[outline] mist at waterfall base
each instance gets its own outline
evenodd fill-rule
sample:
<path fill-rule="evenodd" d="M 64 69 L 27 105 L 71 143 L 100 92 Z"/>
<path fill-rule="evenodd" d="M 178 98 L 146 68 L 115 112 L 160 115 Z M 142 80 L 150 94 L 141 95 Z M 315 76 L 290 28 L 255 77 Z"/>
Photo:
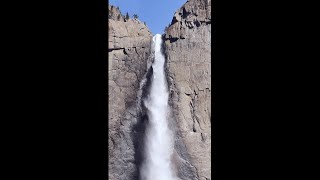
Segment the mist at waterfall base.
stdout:
<path fill-rule="evenodd" d="M 140 169 L 141 180 L 174 180 L 176 179 L 172 169 L 171 158 L 173 150 L 173 140 L 172 133 L 168 126 L 168 98 L 169 94 L 168 92 L 166 78 L 164 70 L 165 57 L 161 52 L 161 48 L 162 38 L 160 34 L 156 34 L 153 38 L 153 42 L 152 46 L 154 49 L 154 61 L 152 65 L 153 70 L 153 74 L 151 78 L 151 86 L 150 93 L 144 103 L 147 108 L 148 112 L 148 116 L 149 122 L 146 130 L 146 134 L 144 148 L 144 161 Z"/>

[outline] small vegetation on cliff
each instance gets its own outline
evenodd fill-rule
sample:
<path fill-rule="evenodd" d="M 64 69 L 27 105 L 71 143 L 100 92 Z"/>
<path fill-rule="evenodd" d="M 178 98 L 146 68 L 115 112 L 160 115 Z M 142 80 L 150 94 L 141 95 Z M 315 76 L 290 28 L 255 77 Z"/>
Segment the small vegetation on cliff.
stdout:
<path fill-rule="evenodd" d="M 134 14 L 133 17 L 134 19 L 138 19 L 138 15 L 136 14 Z"/>

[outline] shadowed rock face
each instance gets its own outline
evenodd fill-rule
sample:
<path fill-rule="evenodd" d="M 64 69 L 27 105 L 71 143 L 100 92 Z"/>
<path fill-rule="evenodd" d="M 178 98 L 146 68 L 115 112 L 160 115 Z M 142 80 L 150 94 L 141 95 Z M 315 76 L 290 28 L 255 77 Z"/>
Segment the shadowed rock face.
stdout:
<path fill-rule="evenodd" d="M 109 115 L 108 119 L 109 131 L 108 143 L 109 159 L 109 180 L 134 180 L 138 179 L 138 166 L 141 160 L 142 153 L 139 141 L 142 141 L 144 128 L 144 122 L 146 118 L 144 111 L 139 109 L 138 103 L 139 103 L 138 95 L 141 82 L 146 72 L 150 54 L 152 35 L 148 28 L 143 23 L 136 19 L 125 20 L 118 9 L 109 5 L 108 50 L 108 67 L 109 107 L 108 111 Z"/>
<path fill-rule="evenodd" d="M 170 103 L 176 125 L 175 154 L 175 161 L 179 177 L 184 180 L 196 180 L 194 179 L 204 180 L 211 179 L 211 29 L 211 0 L 189 0 L 176 12 L 170 26 L 166 29 L 164 37 L 165 41 L 164 47 L 167 60 L 166 69 L 168 77 L 170 93 Z"/>

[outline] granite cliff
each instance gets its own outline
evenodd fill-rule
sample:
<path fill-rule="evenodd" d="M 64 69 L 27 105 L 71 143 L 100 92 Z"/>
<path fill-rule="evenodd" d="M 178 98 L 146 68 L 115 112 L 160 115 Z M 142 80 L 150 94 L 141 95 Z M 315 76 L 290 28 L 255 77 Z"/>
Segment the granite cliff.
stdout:
<path fill-rule="evenodd" d="M 170 26 L 166 29 L 164 37 L 165 41 L 164 48 L 167 61 L 166 66 L 170 91 L 170 97 L 169 101 L 171 105 L 173 114 L 173 118 L 176 122 L 176 144 L 175 148 L 177 157 L 176 162 L 180 178 L 185 180 L 194 179 L 204 180 L 211 179 L 211 85 L 211 0 L 189 0 L 176 12 Z"/>
<path fill-rule="evenodd" d="M 169 101 L 172 114 L 169 122 L 175 135 L 175 149 L 173 160 L 178 177 L 183 180 L 211 180 L 211 52 L 211 33 L 211 0 L 189 0 L 175 13 L 170 25 L 165 31 L 163 49 L 166 59 L 165 66 L 170 94 Z M 109 78 L 109 116 L 108 120 L 109 126 L 109 180 L 139 180 L 139 169 L 143 155 L 143 142 L 145 123 L 148 119 L 141 100 L 147 92 L 150 81 L 149 77 L 152 73 L 152 68 L 148 69 L 152 61 L 151 50 L 152 35 L 146 25 L 137 19 L 128 19 L 122 16 L 118 8 L 109 5 L 109 33 L 108 60 L 109 68 L 108 72 Z"/>
<path fill-rule="evenodd" d="M 152 35 L 148 27 L 137 19 L 126 19 L 121 13 L 119 9 L 113 6 L 109 6 L 108 31 L 108 85 L 109 89 L 108 126 L 109 127 L 108 142 L 109 174 L 109 180 L 121 180 L 138 179 L 139 151 L 138 149 L 140 136 L 139 125 L 137 122 L 141 119 L 139 113 L 138 96 L 140 83 L 147 70 L 147 64 L 150 54 Z"/>

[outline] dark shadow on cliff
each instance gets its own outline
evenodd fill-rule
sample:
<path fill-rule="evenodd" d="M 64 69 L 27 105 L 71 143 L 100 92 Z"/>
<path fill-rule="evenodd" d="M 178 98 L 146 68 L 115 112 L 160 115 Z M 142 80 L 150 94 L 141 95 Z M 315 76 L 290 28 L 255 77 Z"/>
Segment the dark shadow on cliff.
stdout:
<path fill-rule="evenodd" d="M 143 102 L 147 97 L 149 93 L 150 89 L 151 81 L 151 77 L 153 73 L 153 72 L 152 65 L 147 72 L 146 77 L 147 80 L 146 83 L 142 89 L 141 106 L 141 110 L 138 115 L 138 121 L 133 127 L 133 131 L 132 129 L 131 135 L 133 138 L 133 143 L 135 155 L 134 153 L 135 164 L 137 165 L 137 170 L 135 174 L 132 178 L 132 180 L 139 180 L 140 178 L 140 169 L 144 159 L 144 151 L 145 133 L 148 121 L 147 109 L 144 104 Z"/>
<path fill-rule="evenodd" d="M 167 86 L 169 93 L 169 99 L 173 98 L 172 97 L 172 92 L 170 91 L 171 81 L 169 77 L 168 66 L 168 58 L 166 50 L 165 39 L 166 41 L 165 37 L 165 34 L 163 34 L 162 37 L 162 41 L 163 43 L 161 45 L 161 53 L 164 55 L 165 59 L 165 67 L 164 67 L 166 82 L 167 82 Z"/>

